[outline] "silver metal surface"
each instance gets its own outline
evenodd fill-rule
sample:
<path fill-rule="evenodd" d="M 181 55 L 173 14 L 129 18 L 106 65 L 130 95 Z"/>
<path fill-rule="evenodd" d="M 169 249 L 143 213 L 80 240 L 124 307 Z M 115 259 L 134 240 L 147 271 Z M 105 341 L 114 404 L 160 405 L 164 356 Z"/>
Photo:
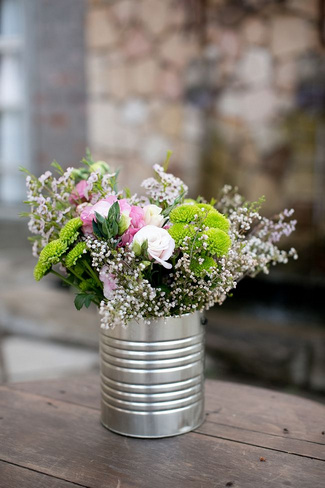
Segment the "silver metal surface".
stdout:
<path fill-rule="evenodd" d="M 203 422 L 204 410 L 204 332 L 199 313 L 195 313 L 181 317 L 156 320 L 149 324 L 139 323 L 131 323 L 126 328 L 120 327 L 101 331 L 100 349 L 101 360 L 102 424 L 112 431 L 128 436 L 148 438 L 166 437 L 185 433 L 197 427 Z"/>

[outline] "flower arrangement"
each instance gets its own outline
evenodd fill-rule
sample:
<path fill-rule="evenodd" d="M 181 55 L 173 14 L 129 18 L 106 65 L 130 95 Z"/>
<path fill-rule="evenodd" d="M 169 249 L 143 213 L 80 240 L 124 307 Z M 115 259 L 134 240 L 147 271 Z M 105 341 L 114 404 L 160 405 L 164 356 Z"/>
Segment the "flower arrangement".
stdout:
<path fill-rule="evenodd" d="M 260 272 L 268 273 L 270 265 L 287 262 L 289 257 L 297 258 L 296 250 L 291 249 L 287 252 L 278 248 L 277 244 L 281 237 L 290 235 L 295 230 L 296 220 L 290 220 L 294 210 L 285 210 L 272 219 L 262 217 L 259 212 L 262 201 L 249 203 L 232 187 L 224 186 L 218 199 L 207 202 L 200 196 L 195 200 L 186 198 L 188 189 L 184 182 L 167 172 L 170 152 L 163 166 L 154 165 L 154 176 L 142 182 L 146 196 L 131 195 L 129 189 L 118 190 L 116 173 L 104 161 L 94 162 L 88 152 L 81 168 L 69 168 L 65 170 L 56 162 L 52 163 L 57 176 L 48 171 L 38 178 L 28 172 L 26 180 L 30 211 L 23 214 L 29 217 L 29 229 L 33 235 L 33 254 L 39 258 L 33 273 L 37 281 L 52 272 L 77 291 L 75 302 L 76 308 L 89 307 L 91 301 L 98 306 L 103 328 L 127 324 L 131 319 L 148 321 L 152 318 L 175 316 L 208 309 L 216 303 L 221 304 L 244 276 L 254 277 Z"/>

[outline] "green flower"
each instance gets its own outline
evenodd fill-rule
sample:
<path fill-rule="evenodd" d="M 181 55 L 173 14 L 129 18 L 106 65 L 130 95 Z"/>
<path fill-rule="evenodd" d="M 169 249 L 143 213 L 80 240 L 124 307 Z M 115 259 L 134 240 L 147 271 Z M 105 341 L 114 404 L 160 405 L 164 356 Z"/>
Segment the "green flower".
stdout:
<path fill-rule="evenodd" d="M 195 233 L 195 229 L 193 225 L 190 225 L 182 223 L 175 223 L 175 224 L 171 226 L 168 230 L 169 233 L 174 240 L 177 247 L 181 245 L 183 242 L 185 237 L 194 237 Z"/>
<path fill-rule="evenodd" d="M 38 262 L 34 268 L 33 274 L 36 281 L 40 281 L 47 273 L 51 267 L 51 265 L 46 264 L 39 261 Z"/>
<path fill-rule="evenodd" d="M 106 175 L 104 174 L 110 173 L 110 168 L 108 164 L 104 161 L 98 161 L 92 164 L 91 163 L 90 170 L 93 171 L 99 171 L 101 175 Z"/>
<path fill-rule="evenodd" d="M 212 257 L 206 256 L 200 256 L 192 259 L 190 264 L 190 268 L 193 273 L 198 277 L 207 272 L 212 268 L 216 268 L 217 264 Z"/>
<path fill-rule="evenodd" d="M 225 255 L 228 251 L 231 245 L 231 241 L 229 236 L 223 230 L 215 228 L 210 228 L 204 233 L 208 236 L 207 245 L 207 249 L 212 255 L 216 255 L 218 257 Z"/>
<path fill-rule="evenodd" d="M 213 205 L 202 203 L 198 203 L 197 205 L 200 209 L 204 209 L 208 211 L 212 211 L 216 209 L 212 206 Z"/>
<path fill-rule="evenodd" d="M 43 249 L 40 254 L 39 259 L 39 263 L 43 264 L 49 268 L 53 265 L 58 264 L 62 255 L 66 252 L 68 246 L 66 242 L 60 239 L 56 239 L 48 243 Z"/>
<path fill-rule="evenodd" d="M 36 281 L 38 281 L 45 276 L 52 266 L 59 263 L 62 255 L 66 252 L 68 246 L 65 242 L 60 239 L 58 239 L 50 242 L 44 247 L 40 254 L 38 262 L 34 269 L 34 277 Z"/>
<path fill-rule="evenodd" d="M 79 234 L 79 230 L 80 228 L 83 224 L 82 220 L 78 217 L 76 217 L 67 222 L 64 227 L 60 230 L 59 236 L 61 240 L 66 242 L 69 245 L 73 243 L 77 238 Z"/>
<path fill-rule="evenodd" d="M 222 230 L 226 232 L 229 230 L 230 224 L 227 218 L 215 209 L 212 206 L 212 210 L 209 211 L 207 217 L 204 219 L 203 224 L 208 227 L 211 228 L 217 228 Z"/>
<path fill-rule="evenodd" d="M 200 210 L 198 206 L 196 205 L 187 204 L 183 204 L 173 209 L 170 213 L 170 221 L 173 223 L 189 223 L 193 221 L 195 216 L 200 214 Z"/>
<path fill-rule="evenodd" d="M 80 242 L 76 244 L 76 245 L 67 255 L 65 261 L 66 267 L 69 268 L 74 267 L 79 258 L 81 258 L 87 248 L 87 247 L 85 242 Z"/>

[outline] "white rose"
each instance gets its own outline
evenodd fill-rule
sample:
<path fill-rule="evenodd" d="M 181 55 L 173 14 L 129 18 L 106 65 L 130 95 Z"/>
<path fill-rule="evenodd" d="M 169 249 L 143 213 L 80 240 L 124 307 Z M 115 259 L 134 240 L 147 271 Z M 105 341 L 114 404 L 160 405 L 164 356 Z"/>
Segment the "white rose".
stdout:
<path fill-rule="evenodd" d="M 153 225 L 158 227 L 162 227 L 164 220 L 165 220 L 163 216 L 161 215 L 162 209 L 156 205 L 152 204 L 151 204 L 149 205 L 148 205 L 143 208 L 144 212 L 144 220 L 147 226 L 148 225 Z"/>
<path fill-rule="evenodd" d="M 166 262 L 171 256 L 175 248 L 175 241 L 165 229 L 160 228 L 153 225 L 146 225 L 139 230 L 135 235 L 132 244 L 133 247 L 141 247 L 146 240 L 148 243 L 148 247 L 147 249 L 148 255 L 158 263 L 164 266 L 165 268 L 169 269 L 173 266 L 171 264 Z"/>

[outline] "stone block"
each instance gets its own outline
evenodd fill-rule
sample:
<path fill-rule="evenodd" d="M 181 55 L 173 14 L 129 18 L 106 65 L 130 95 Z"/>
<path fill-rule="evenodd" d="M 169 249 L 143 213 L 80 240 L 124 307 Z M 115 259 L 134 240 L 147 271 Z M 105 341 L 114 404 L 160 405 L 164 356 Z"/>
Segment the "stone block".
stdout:
<path fill-rule="evenodd" d="M 124 64 L 119 64 L 113 65 L 108 69 L 107 74 L 109 91 L 109 95 L 119 100 L 126 98 L 129 93 L 129 70 L 127 64 L 123 63 Z"/>
<path fill-rule="evenodd" d="M 138 16 L 138 10 L 136 2 L 132 0 L 120 0 L 112 5 L 111 10 L 113 16 L 120 26 L 120 27 L 124 28 L 130 25 Z"/>
<path fill-rule="evenodd" d="M 224 93 L 222 97 L 220 98 L 218 106 L 220 111 L 225 115 L 234 116 L 253 124 L 265 122 L 273 117 L 277 112 L 277 98 L 275 92 L 269 88 L 258 88 L 260 89 L 242 92 L 233 90 Z"/>
<path fill-rule="evenodd" d="M 295 87 L 298 80 L 297 77 L 297 62 L 293 59 L 288 59 L 278 63 L 275 68 L 275 83 L 278 88 L 285 90 L 293 90 Z"/>
<path fill-rule="evenodd" d="M 182 105 L 173 104 L 169 104 L 164 106 L 159 115 L 159 126 L 161 131 L 165 134 L 169 136 L 179 136 L 182 128 L 183 118 L 183 109 Z"/>
<path fill-rule="evenodd" d="M 148 107 L 148 103 L 141 99 L 134 98 L 136 99 L 130 99 L 126 102 L 122 108 L 122 112 L 121 113 L 122 117 L 122 121 L 130 125 L 135 125 L 133 126 L 141 125 L 147 121 L 149 111 Z"/>
<path fill-rule="evenodd" d="M 300 54 L 317 45 L 317 31 L 311 26 L 309 22 L 301 18 L 286 16 L 279 16 L 272 19 L 271 36 L 271 46 L 272 52 L 275 57 L 288 56 Z"/>
<path fill-rule="evenodd" d="M 6 375 L 9 382 L 22 381 L 26 381 L 85 373 L 98 370 L 99 358 L 97 351 L 90 351 L 84 348 L 55 344 L 49 342 L 19 337 L 9 337 L 4 339 L 1 345 Z"/>
<path fill-rule="evenodd" d="M 115 45 L 120 37 L 121 33 L 117 28 L 108 8 L 97 8 L 89 11 L 87 15 L 87 21 L 86 25 L 87 35 L 87 39 L 88 47 L 93 48 L 107 48 Z"/>
<path fill-rule="evenodd" d="M 178 70 L 171 68 L 167 67 L 161 71 L 158 82 L 158 88 L 160 92 L 164 97 L 175 100 L 179 98 L 183 91 L 183 84 Z"/>
<path fill-rule="evenodd" d="M 137 58 L 145 56 L 149 54 L 151 50 L 152 45 L 150 40 L 143 29 L 139 28 L 132 28 L 127 32 L 126 37 L 123 48 L 123 52 L 126 57 L 133 58 Z"/>
<path fill-rule="evenodd" d="M 269 85 L 271 84 L 273 75 L 271 55 L 267 49 L 259 47 L 253 47 L 246 50 L 242 58 L 237 67 L 236 74 L 239 81 L 247 85 L 254 86 Z"/>
<path fill-rule="evenodd" d="M 169 27 L 170 23 L 170 18 L 173 14 L 173 9 L 169 1 L 153 0 L 142 0 L 139 7 L 140 13 L 140 17 L 143 23 L 146 27 L 146 29 L 154 35 L 157 36 L 161 34 Z"/>
<path fill-rule="evenodd" d="M 90 146 L 95 148 L 95 150 L 101 149 L 111 154 L 119 155 L 128 153 L 135 150 L 139 144 L 137 134 L 134 128 L 126 126 L 121 119 L 121 112 L 117 105 L 106 101 L 97 101 L 89 104 L 89 134 Z"/>
<path fill-rule="evenodd" d="M 136 93 L 142 95 L 149 95 L 155 93 L 156 91 L 157 84 L 159 72 L 159 68 L 157 62 L 153 59 L 145 59 L 134 63 L 130 66 L 130 70 L 128 78 L 130 85 L 130 89 L 132 93 Z"/>
<path fill-rule="evenodd" d="M 239 36 L 235 31 L 231 30 L 225 30 L 220 33 L 219 42 L 219 47 L 221 55 L 231 58 L 236 58 L 239 56 L 241 49 L 240 40 Z"/>
<path fill-rule="evenodd" d="M 203 137 L 204 127 L 203 112 L 195 107 L 191 105 L 187 104 L 184 108 L 183 125 L 183 135 L 184 139 L 193 142 L 197 142 L 201 141 L 202 135 Z"/>
<path fill-rule="evenodd" d="M 160 48 L 160 54 L 162 59 L 174 65 L 182 68 L 188 63 L 189 59 L 196 56 L 198 52 L 198 44 L 197 40 L 190 36 L 183 33 L 172 33 L 161 43 Z"/>
<path fill-rule="evenodd" d="M 314 19 L 318 19 L 319 11 L 319 4 L 318 0 L 288 0 L 287 4 L 289 8 L 304 15 L 310 16 L 310 18 Z"/>
<path fill-rule="evenodd" d="M 147 138 L 144 143 L 141 149 L 141 154 L 144 161 L 149 167 L 156 163 L 161 163 L 164 161 L 166 154 L 168 150 L 172 150 L 172 145 L 170 140 L 164 136 L 159 134 L 153 134 Z"/>
<path fill-rule="evenodd" d="M 268 37 L 268 27 L 266 23 L 261 19 L 257 17 L 248 17 L 244 22 L 242 28 L 242 32 L 244 40 L 249 44 L 259 45 L 263 45 L 267 43 Z"/>

